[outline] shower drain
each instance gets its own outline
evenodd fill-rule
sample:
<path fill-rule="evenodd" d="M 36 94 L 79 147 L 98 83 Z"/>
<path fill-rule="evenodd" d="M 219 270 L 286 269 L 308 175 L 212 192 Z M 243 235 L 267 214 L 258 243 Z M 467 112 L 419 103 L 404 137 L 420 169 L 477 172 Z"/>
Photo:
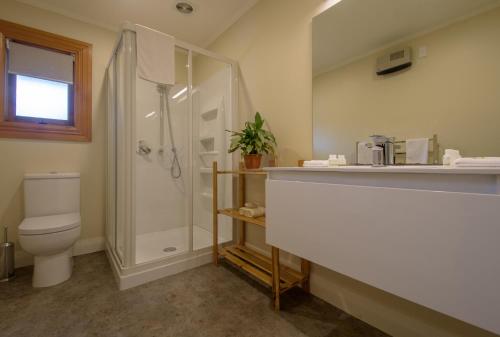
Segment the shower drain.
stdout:
<path fill-rule="evenodd" d="M 167 247 L 162 250 L 165 252 L 171 252 L 176 251 L 176 247 Z"/>

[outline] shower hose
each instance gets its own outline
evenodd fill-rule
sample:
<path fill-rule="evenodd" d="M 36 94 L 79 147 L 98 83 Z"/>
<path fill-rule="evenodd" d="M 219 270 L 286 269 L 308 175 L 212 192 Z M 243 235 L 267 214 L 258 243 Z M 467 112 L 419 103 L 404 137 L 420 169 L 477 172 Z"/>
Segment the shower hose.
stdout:
<path fill-rule="evenodd" d="M 160 94 L 160 150 L 162 153 L 164 146 L 164 121 L 165 109 L 169 131 L 169 135 L 171 147 L 172 157 L 170 172 L 172 178 L 177 179 L 181 177 L 182 173 L 177 151 L 172 130 L 171 116 L 168 98 L 168 93 L 171 89 L 165 85 L 158 85 L 158 90 Z"/>

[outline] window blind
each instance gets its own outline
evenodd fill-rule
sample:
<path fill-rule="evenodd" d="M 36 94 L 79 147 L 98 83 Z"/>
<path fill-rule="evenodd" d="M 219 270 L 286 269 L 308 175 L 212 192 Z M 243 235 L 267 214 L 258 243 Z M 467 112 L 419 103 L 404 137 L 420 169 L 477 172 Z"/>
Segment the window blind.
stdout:
<path fill-rule="evenodd" d="M 42 79 L 61 82 L 69 84 L 73 84 L 73 56 L 66 54 L 10 41 L 8 47 L 8 73 L 13 74 L 34 77 Z"/>

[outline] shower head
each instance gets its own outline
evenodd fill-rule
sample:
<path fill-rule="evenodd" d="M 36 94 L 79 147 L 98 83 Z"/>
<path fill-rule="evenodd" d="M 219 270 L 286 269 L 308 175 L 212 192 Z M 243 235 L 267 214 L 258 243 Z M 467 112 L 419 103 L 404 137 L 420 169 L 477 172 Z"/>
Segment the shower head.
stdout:
<path fill-rule="evenodd" d="M 159 83 L 158 85 L 157 83 L 157 91 L 160 93 L 164 93 L 168 94 L 173 87 L 173 85 L 167 84 L 163 84 Z"/>

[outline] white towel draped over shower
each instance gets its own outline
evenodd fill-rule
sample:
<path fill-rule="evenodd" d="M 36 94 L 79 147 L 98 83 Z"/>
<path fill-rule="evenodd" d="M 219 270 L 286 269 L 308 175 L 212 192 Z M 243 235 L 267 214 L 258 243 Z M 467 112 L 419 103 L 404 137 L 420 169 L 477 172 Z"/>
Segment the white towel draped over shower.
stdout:
<path fill-rule="evenodd" d="M 171 36 L 141 25 L 135 25 L 136 30 L 137 48 L 137 73 L 140 78 L 160 84 L 171 85 L 175 85 L 175 38 Z"/>

